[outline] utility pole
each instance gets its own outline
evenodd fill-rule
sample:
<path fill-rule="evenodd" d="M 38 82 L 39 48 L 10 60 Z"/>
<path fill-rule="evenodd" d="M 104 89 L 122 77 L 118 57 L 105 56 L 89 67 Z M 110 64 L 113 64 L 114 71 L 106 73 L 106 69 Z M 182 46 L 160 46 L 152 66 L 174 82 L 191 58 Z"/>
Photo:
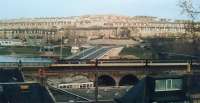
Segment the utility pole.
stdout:
<path fill-rule="evenodd" d="M 99 102 L 98 101 L 98 93 L 99 95 L 98 90 L 98 60 L 96 58 L 95 63 L 95 103 Z"/>

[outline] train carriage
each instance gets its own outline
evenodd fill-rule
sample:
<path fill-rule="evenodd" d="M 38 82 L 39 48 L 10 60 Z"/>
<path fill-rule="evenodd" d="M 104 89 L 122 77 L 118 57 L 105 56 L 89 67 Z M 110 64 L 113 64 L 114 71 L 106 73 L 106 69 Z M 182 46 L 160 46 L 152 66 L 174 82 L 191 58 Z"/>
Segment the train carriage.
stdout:
<path fill-rule="evenodd" d="M 84 88 L 82 89 L 87 88 L 93 88 L 94 87 L 94 83 L 92 82 L 85 82 L 83 83 L 63 83 L 58 85 L 59 88 L 64 89 L 68 89 L 81 88 L 79 89 Z"/>

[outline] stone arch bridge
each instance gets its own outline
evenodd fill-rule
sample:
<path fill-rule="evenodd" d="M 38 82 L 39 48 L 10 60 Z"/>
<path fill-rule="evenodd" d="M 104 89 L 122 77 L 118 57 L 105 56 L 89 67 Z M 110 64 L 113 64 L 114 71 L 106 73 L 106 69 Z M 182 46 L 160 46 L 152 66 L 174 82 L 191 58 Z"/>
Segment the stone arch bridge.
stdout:
<path fill-rule="evenodd" d="M 51 66 L 45 69 L 48 71 L 47 75 L 52 73 L 58 73 L 61 78 L 64 77 L 68 77 L 72 78 L 74 77 L 81 76 L 86 78 L 90 81 L 97 81 L 98 86 L 119 86 L 134 85 L 141 79 L 147 75 L 151 74 L 152 75 L 171 73 L 181 74 L 194 73 L 199 73 L 200 65 L 200 61 L 184 60 L 174 60 L 170 61 L 166 60 L 118 60 L 109 60 L 83 61 L 84 60 L 73 61 L 69 60 L 71 61 L 66 61 L 57 63 L 50 65 Z"/>

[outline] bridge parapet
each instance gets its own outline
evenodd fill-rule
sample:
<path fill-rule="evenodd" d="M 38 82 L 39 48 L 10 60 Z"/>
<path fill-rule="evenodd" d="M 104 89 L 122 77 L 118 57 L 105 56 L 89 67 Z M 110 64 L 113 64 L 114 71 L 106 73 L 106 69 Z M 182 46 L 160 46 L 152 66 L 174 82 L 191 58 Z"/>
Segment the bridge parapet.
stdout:
<path fill-rule="evenodd" d="M 174 64 L 178 63 L 183 64 L 189 63 L 190 64 L 199 64 L 200 62 L 200 60 L 171 60 L 165 59 L 167 60 L 153 59 L 94 59 L 96 60 L 92 59 L 94 60 L 88 59 L 70 59 L 66 60 L 59 60 L 54 63 L 57 64 L 96 64 L 94 63 L 101 64 L 127 64 L 127 63 L 131 64 L 140 63 L 148 64 L 149 65 L 158 63 L 159 65 L 159 63 L 168 64 Z"/>
<path fill-rule="evenodd" d="M 102 59 L 98 60 L 67 60 L 59 61 L 56 63 L 50 65 L 50 70 L 56 70 L 75 71 L 148 71 L 152 72 L 171 71 L 176 71 L 191 72 L 191 70 L 199 70 L 200 66 L 200 60 L 167 60 L 149 59 L 128 59 L 110 60 L 105 60 Z"/>
<path fill-rule="evenodd" d="M 91 60 L 87 59 L 83 60 L 77 59 L 75 60 L 58 60 L 54 62 L 23 62 L 21 63 L 21 67 L 26 68 L 49 68 L 49 70 L 54 70 L 63 71 L 61 70 L 70 71 L 93 71 L 97 70 L 104 71 L 116 71 L 114 70 L 121 71 L 143 71 L 148 70 L 155 71 L 159 70 L 164 71 L 176 70 L 187 71 L 199 71 L 200 67 L 200 60 L 167 60 L 139 59 L 126 59 L 110 60 L 106 60 L 102 59 L 98 60 Z M 0 68 L 15 68 L 19 67 L 19 63 L 17 62 L 1 62 L 0 64 Z"/>

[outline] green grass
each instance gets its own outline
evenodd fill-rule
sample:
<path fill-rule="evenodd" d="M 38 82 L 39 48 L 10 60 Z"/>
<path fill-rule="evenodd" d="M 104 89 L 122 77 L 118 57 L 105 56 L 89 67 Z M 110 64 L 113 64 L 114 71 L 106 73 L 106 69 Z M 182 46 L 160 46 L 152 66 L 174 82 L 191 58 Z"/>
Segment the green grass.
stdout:
<path fill-rule="evenodd" d="M 71 52 L 71 48 L 70 47 L 66 47 L 62 49 L 63 51 L 62 50 L 62 55 L 65 57 L 72 55 Z M 58 47 L 56 48 L 54 48 L 54 52 L 56 55 L 60 55 L 60 48 Z"/>
<path fill-rule="evenodd" d="M 39 56 L 43 53 L 40 51 L 40 47 L 20 47 L 14 46 L 16 47 L 4 47 L 0 48 L 0 55 L 24 55 L 35 56 Z M 71 47 L 64 47 L 63 49 L 62 56 L 65 57 L 72 55 L 71 52 Z M 55 55 L 59 56 L 60 54 L 60 47 L 55 47 L 53 51 Z M 85 49 L 83 48 L 80 49 L 81 51 Z"/>
<path fill-rule="evenodd" d="M 3 47 L 5 48 L 1 48 L 0 51 L 0 55 L 9 55 L 16 54 L 23 55 L 21 54 L 28 55 L 39 55 L 40 53 L 38 48 L 34 47 Z"/>
<path fill-rule="evenodd" d="M 42 52 L 40 52 L 40 47 L 4 47 L 0 49 L 0 55 L 29 55 L 36 56 L 40 56 L 41 53 L 42 55 Z M 71 55 L 70 48 L 71 47 L 65 47 L 67 48 L 63 48 L 63 56 L 67 56 Z M 54 48 L 54 52 L 56 55 L 60 55 L 60 48 Z"/>
<path fill-rule="evenodd" d="M 153 58 L 152 57 L 152 51 L 148 49 L 141 48 L 137 47 L 126 47 L 121 51 L 120 55 L 133 55 L 140 58 L 141 59 Z"/>

